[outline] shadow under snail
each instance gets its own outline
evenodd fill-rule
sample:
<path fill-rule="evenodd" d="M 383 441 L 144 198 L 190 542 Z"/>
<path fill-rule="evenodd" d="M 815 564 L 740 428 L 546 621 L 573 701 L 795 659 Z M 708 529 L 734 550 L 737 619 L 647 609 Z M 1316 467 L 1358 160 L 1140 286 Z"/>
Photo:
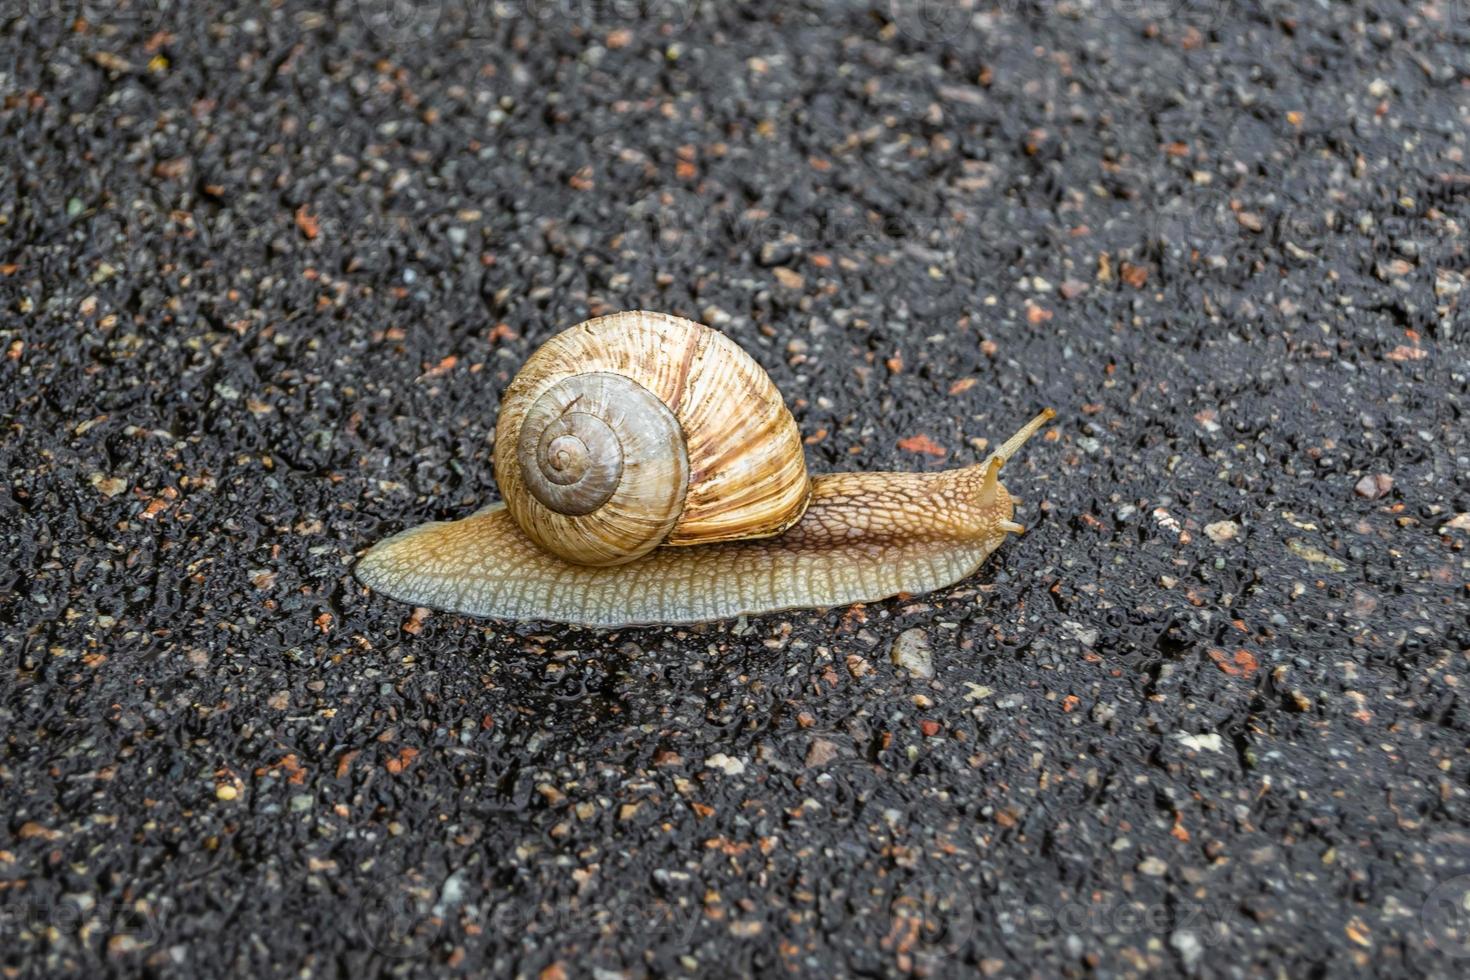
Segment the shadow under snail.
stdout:
<path fill-rule="evenodd" d="M 505 392 L 496 431 L 493 468 L 504 499 L 463 519 L 416 526 L 372 546 L 357 564 L 356 575 L 366 585 L 400 601 L 480 617 L 547 621 L 605 627 L 651 623 L 688 623 L 802 607 L 831 607 L 938 589 L 970 576 L 1018 525 L 1012 521 L 1015 503 L 997 478 L 1003 465 L 1055 413 L 1047 408 L 978 465 L 938 473 L 854 472 L 808 477 L 799 429 L 770 378 L 742 348 L 715 330 L 671 315 L 627 311 L 590 320 L 552 337 L 533 354 Z"/>

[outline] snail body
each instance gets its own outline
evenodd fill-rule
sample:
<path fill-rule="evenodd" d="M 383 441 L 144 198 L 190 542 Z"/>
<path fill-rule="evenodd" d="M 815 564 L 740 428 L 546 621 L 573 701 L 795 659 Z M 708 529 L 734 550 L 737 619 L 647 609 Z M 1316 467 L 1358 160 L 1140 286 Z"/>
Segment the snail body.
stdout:
<path fill-rule="evenodd" d="M 649 623 L 687 623 L 794 608 L 835 606 L 933 590 L 968 577 L 1018 524 L 1013 522 L 1014 502 L 999 481 L 1001 467 L 1054 413 L 1046 409 L 979 465 L 935 473 L 864 472 L 807 477 L 799 431 L 769 379 L 751 358 L 721 334 L 691 322 L 657 314 L 627 313 L 591 320 L 547 341 L 507 389 L 497 432 L 494 466 L 506 502 L 491 504 L 464 519 L 412 527 L 370 548 L 355 571 L 363 583 L 401 601 L 475 616 L 559 622 L 604 627 Z M 611 440 L 620 452 L 603 456 Z"/>

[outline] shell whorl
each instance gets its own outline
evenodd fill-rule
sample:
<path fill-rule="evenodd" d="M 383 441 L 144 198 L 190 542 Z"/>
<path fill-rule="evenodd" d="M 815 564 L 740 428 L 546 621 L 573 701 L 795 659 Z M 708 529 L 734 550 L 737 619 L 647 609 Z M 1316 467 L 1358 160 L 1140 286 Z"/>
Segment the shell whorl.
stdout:
<path fill-rule="evenodd" d="M 646 552 L 668 536 L 682 512 L 689 478 L 687 453 L 679 423 L 667 406 L 635 381 L 609 372 L 591 372 L 564 378 L 543 391 L 532 404 L 521 422 L 514 452 L 519 472 L 532 501 L 522 498 L 514 509 L 523 529 L 540 546 L 571 561 L 589 565 L 616 564 Z"/>
<path fill-rule="evenodd" d="M 629 561 L 660 545 L 681 545 L 766 537 L 778 534 L 797 521 L 806 508 L 810 487 L 799 430 L 771 380 L 753 359 L 726 336 L 699 324 L 664 314 L 631 311 L 590 320 L 554 336 L 533 354 L 506 391 L 496 431 L 495 474 L 510 514 L 531 539 L 547 551 L 578 564 L 605 566 Z"/>

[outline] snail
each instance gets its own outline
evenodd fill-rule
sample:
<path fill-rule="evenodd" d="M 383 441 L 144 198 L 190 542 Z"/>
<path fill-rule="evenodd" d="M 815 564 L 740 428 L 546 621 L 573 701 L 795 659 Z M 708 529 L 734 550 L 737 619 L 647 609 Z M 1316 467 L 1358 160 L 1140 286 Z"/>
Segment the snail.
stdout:
<path fill-rule="evenodd" d="M 1006 536 L 1024 529 L 1013 521 L 1014 501 L 999 481 L 1000 468 L 1056 413 L 1046 408 L 978 465 L 938 473 L 854 472 L 808 477 L 799 429 L 770 378 L 740 346 L 713 329 L 665 313 L 624 312 L 589 320 L 552 337 L 532 355 L 505 392 L 496 430 L 493 468 L 504 499 L 457 521 L 427 523 L 371 546 L 355 567 L 361 583 L 403 602 L 481 617 L 546 621 L 605 627 L 652 623 L 689 623 L 803 607 L 830 607 L 930 591 L 969 577 Z"/>

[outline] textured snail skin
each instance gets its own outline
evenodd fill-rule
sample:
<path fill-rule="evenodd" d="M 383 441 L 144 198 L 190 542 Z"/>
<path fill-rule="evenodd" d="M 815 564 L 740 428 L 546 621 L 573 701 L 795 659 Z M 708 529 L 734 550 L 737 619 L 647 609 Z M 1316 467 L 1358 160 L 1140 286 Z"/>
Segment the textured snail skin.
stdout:
<path fill-rule="evenodd" d="M 1014 502 L 997 478 L 1003 463 L 1055 413 L 1047 409 L 979 466 L 936 473 L 843 473 L 813 478 L 810 504 L 800 520 L 778 537 L 698 546 L 660 548 L 624 565 L 590 568 L 569 563 L 540 551 L 516 525 L 502 503 L 491 505 L 460 521 L 431 523 L 405 531 L 372 547 L 359 563 L 355 574 L 363 583 L 400 601 L 481 617 L 546 621 L 605 627 L 650 623 L 688 623 L 802 607 L 830 607 L 934 590 L 968 577 L 1019 525 L 1012 522 Z"/>

